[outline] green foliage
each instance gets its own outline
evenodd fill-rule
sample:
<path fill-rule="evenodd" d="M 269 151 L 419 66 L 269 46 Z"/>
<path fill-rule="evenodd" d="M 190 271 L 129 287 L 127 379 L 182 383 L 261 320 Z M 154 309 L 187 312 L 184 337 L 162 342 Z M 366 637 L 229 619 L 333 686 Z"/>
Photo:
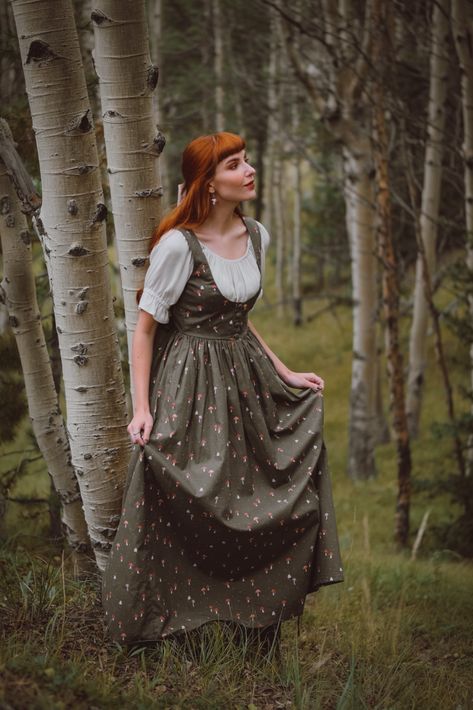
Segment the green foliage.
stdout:
<path fill-rule="evenodd" d="M 0 400 L 2 404 L 0 411 L 0 444 L 13 441 L 18 430 L 18 426 L 27 413 L 27 404 L 24 389 L 20 360 L 14 336 L 10 330 L 0 337 L 0 361 L 2 365 L 0 376 Z"/>

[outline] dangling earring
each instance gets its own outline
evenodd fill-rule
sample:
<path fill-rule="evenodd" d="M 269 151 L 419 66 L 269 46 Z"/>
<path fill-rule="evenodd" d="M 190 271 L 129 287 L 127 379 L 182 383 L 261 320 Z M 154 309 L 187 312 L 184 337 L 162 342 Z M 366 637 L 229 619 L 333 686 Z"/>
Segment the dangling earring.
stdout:
<path fill-rule="evenodd" d="M 215 195 L 215 193 L 211 193 L 211 196 L 210 200 L 212 204 L 212 206 L 215 206 L 216 202 L 217 204 L 217 199 Z"/>

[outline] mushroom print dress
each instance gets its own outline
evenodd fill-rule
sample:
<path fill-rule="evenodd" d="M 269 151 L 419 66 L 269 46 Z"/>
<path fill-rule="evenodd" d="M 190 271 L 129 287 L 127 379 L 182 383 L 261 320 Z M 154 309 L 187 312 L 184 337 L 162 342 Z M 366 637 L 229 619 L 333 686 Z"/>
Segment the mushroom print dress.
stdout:
<path fill-rule="evenodd" d="M 189 256 L 190 276 L 177 274 L 186 281 L 182 291 L 156 329 L 150 379 L 150 405 L 154 423 L 148 444 L 133 449 L 126 479 L 120 520 L 103 577 L 102 599 L 108 636 L 122 644 L 152 641 L 180 631 L 188 631 L 212 620 L 228 620 L 250 627 L 264 627 L 302 614 L 307 594 L 327 585 L 344 581 L 323 431 L 323 394 L 310 388 L 295 390 L 283 381 L 259 341 L 248 326 L 248 316 L 262 290 L 262 233 L 268 233 L 260 223 L 245 216 L 248 238 L 245 272 L 250 273 L 252 262 L 259 276 L 253 295 L 243 300 L 229 300 L 217 285 L 210 267 L 209 252 L 191 230 L 179 229 Z M 148 273 L 140 306 L 151 312 L 166 303 L 166 284 L 161 280 L 160 293 L 150 293 Z M 172 279 L 176 272 L 162 264 L 162 273 Z"/>

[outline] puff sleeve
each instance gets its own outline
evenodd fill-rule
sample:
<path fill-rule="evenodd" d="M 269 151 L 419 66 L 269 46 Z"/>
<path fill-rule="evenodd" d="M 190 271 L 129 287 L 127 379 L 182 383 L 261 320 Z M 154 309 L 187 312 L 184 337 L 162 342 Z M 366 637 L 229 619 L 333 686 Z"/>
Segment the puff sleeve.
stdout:
<path fill-rule="evenodd" d="M 139 304 L 139 308 L 151 314 L 155 320 L 161 323 L 169 323 L 169 308 L 178 301 L 192 272 L 193 264 L 193 257 L 184 235 L 178 229 L 171 229 L 163 234 L 150 253 L 150 263 L 146 273 L 143 291 Z"/>

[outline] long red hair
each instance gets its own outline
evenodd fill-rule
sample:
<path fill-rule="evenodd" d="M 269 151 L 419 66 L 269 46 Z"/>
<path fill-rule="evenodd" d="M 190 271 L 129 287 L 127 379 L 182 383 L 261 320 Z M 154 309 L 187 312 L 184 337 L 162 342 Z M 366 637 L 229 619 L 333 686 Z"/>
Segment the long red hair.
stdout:
<path fill-rule="evenodd" d="M 236 134 L 228 132 L 218 132 L 213 134 L 201 136 L 189 142 L 183 151 L 181 169 L 184 180 L 182 191 L 182 200 L 166 215 L 162 218 L 153 232 L 150 247 L 150 252 L 164 233 L 173 228 L 182 227 L 189 229 L 194 229 L 204 222 L 211 210 L 210 195 L 208 188 L 213 177 L 218 163 L 228 157 L 245 149 L 246 144 L 243 138 Z M 235 213 L 244 216 L 239 207 L 235 207 Z M 142 288 L 137 292 L 137 301 L 141 298 Z"/>
<path fill-rule="evenodd" d="M 238 135 L 228 132 L 218 132 L 213 134 L 201 136 L 191 141 L 183 150 L 181 169 L 184 180 L 182 192 L 183 198 L 160 222 L 153 232 L 150 249 L 154 247 L 164 233 L 172 228 L 181 227 L 192 229 L 196 228 L 205 221 L 211 211 L 210 194 L 208 188 L 213 177 L 218 163 L 233 154 L 242 151 L 246 146 L 244 139 Z M 242 214 L 237 206 L 236 213 Z"/>

